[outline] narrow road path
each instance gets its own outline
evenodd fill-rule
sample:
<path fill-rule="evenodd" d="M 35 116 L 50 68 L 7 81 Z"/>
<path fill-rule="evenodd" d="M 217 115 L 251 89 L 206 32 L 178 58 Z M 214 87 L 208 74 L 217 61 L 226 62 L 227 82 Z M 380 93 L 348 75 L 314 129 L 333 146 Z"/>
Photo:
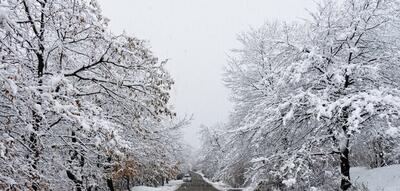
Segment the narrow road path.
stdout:
<path fill-rule="evenodd" d="M 191 172 L 192 182 L 187 182 L 181 185 L 179 189 L 175 191 L 219 191 L 216 189 L 211 185 L 204 181 L 202 177 L 198 174 Z"/>

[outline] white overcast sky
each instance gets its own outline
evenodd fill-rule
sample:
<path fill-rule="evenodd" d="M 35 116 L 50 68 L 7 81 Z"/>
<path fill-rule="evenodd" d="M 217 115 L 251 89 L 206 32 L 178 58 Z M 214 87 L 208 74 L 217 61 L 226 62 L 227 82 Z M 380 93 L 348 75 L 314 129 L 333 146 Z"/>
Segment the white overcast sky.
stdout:
<path fill-rule="evenodd" d="M 184 139 L 195 148 L 199 146 L 198 128 L 200 124 L 211 125 L 226 120 L 232 105 L 229 101 L 229 91 L 223 85 L 222 78 L 223 68 L 226 63 L 227 57 L 231 49 L 240 47 L 236 40 L 236 35 L 253 27 L 261 26 L 266 21 L 289 21 L 298 20 L 309 17 L 306 9 L 312 9 L 314 0 L 98 0 L 105 16 L 111 20 L 110 29 L 115 33 L 125 32 L 148 41 L 151 49 L 161 59 L 169 58 L 168 68 L 176 83 L 172 95 L 172 103 L 179 116 L 189 115 L 193 114 L 194 118 L 190 127 L 184 130 Z"/>

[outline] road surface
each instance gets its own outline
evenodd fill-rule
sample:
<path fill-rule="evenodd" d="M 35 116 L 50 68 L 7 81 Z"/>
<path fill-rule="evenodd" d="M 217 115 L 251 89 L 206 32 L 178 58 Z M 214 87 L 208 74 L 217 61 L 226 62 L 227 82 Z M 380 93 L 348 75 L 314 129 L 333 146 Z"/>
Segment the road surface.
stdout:
<path fill-rule="evenodd" d="M 181 185 L 179 189 L 175 191 L 219 191 L 203 180 L 203 178 L 199 175 L 195 173 L 191 172 L 192 182 L 187 182 Z"/>

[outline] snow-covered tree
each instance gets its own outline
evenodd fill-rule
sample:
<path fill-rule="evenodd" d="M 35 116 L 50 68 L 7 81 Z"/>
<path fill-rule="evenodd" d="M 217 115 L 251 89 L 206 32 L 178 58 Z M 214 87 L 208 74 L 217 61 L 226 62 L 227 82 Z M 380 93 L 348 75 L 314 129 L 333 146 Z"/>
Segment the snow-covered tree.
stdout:
<path fill-rule="evenodd" d="M 73 188 L 77 190 L 103 188 L 107 185 L 110 190 L 114 189 L 113 176 L 123 160 L 131 168 L 151 159 L 163 168 L 172 168 L 174 157 L 159 153 L 143 154 L 143 148 L 158 149 L 163 152 L 173 150 L 180 142 L 158 143 L 172 136 L 165 124 L 176 115 L 168 107 L 169 94 L 173 81 L 164 67 L 165 62 L 160 62 L 148 49 L 145 42 L 125 34 L 115 35 L 107 31 L 107 19 L 103 17 L 96 1 L 72 0 L 6 0 L 0 2 L 0 167 L 0 189 L 13 188 L 39 190 L 51 189 L 58 190 Z M 183 123 L 175 123 L 180 128 Z"/>
<path fill-rule="evenodd" d="M 346 191 L 351 185 L 349 172 L 352 146 L 357 145 L 366 138 L 372 142 L 377 138 L 388 141 L 399 136 L 399 125 L 400 97 L 399 86 L 400 56 L 399 52 L 400 44 L 400 3 L 394 0 L 357 0 L 333 1 L 327 0 L 319 4 L 317 11 L 311 14 L 312 19 L 304 22 L 296 23 L 270 23 L 239 36 L 242 47 L 234 51 L 226 71 L 225 82 L 232 92 L 232 99 L 236 106 L 227 125 L 227 148 L 231 148 L 231 154 L 226 153 L 225 163 L 235 165 L 239 159 L 231 156 L 244 156 L 244 164 L 250 165 L 245 172 L 248 182 L 260 181 L 265 179 L 276 182 L 278 186 L 308 189 L 326 184 L 320 175 L 325 174 L 327 179 L 340 176 L 340 188 Z M 340 173 L 335 169 L 340 166 Z"/>
<path fill-rule="evenodd" d="M 200 131 L 202 142 L 202 146 L 201 150 L 199 154 L 200 157 L 197 162 L 200 163 L 196 165 L 200 168 L 205 175 L 206 176 L 211 178 L 215 177 L 219 170 L 219 165 L 221 164 L 221 160 L 223 159 L 222 155 L 224 151 L 222 147 L 224 143 L 223 142 L 222 137 L 219 131 L 218 127 L 211 127 L 213 128 L 203 125 L 200 126 L 201 131 Z"/>

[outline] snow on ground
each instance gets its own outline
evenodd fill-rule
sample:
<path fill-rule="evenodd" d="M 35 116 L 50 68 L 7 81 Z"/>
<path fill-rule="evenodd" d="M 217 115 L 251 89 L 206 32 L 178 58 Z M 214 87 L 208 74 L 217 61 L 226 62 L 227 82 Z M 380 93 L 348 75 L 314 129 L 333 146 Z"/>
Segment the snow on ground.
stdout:
<path fill-rule="evenodd" d="M 400 191 L 400 165 L 392 165 L 388 166 L 379 168 L 370 169 L 363 167 L 354 167 L 350 169 L 351 177 L 352 181 L 356 182 L 358 184 L 363 184 L 368 187 L 369 191 Z M 217 190 L 225 191 L 232 187 L 221 182 L 213 182 L 206 178 L 204 176 L 201 172 L 196 172 L 201 175 L 206 182 L 214 186 Z M 243 188 L 244 191 L 251 191 L 255 189 L 250 187 L 248 188 Z"/>
<path fill-rule="evenodd" d="M 370 169 L 363 167 L 355 167 L 350 169 L 351 179 L 357 183 L 366 185 L 371 191 L 400 191 L 400 165 L 392 165 L 388 166 L 379 168 Z"/>
<path fill-rule="evenodd" d="M 200 175 L 201 175 L 204 180 L 205 181 L 211 185 L 215 188 L 221 191 L 228 190 L 226 189 L 231 188 L 230 186 L 220 181 L 221 182 L 213 182 L 204 176 L 204 174 L 200 172 L 195 172 Z"/>
<path fill-rule="evenodd" d="M 210 184 L 215 188 L 218 190 L 222 191 L 226 191 L 232 189 L 232 187 L 227 184 L 223 183 L 222 181 L 218 182 L 213 182 L 207 178 L 200 172 L 195 172 L 200 175 L 201 175 L 204 180 L 205 181 Z M 248 188 L 243 188 L 242 187 L 243 191 L 252 191 L 255 189 L 250 187 Z"/>
<path fill-rule="evenodd" d="M 173 181 L 169 181 L 169 183 L 164 186 L 156 187 L 138 186 L 132 188 L 131 191 L 174 191 L 178 189 L 183 182 L 182 180 L 171 180 Z"/>

